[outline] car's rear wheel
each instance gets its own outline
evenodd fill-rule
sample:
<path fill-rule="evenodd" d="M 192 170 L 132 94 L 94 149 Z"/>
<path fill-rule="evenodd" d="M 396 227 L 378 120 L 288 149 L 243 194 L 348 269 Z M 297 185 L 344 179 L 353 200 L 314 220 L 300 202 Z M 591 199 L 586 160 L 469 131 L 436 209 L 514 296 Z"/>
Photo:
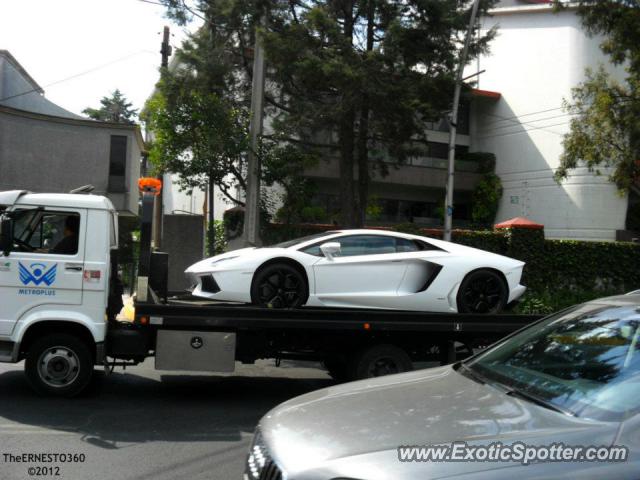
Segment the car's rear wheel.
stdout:
<path fill-rule="evenodd" d="M 508 297 L 507 285 L 503 279 L 498 273 L 491 270 L 478 270 L 467 275 L 460 286 L 457 297 L 458 312 L 463 313 L 494 314 L 499 312 L 505 307 Z"/>
<path fill-rule="evenodd" d="M 259 270 L 254 279 L 252 286 L 251 296 L 253 304 L 270 308 L 296 308 L 301 306 L 307 301 L 308 295 L 308 289 L 306 281 L 302 273 L 294 267 L 285 263 L 276 263 Z"/>

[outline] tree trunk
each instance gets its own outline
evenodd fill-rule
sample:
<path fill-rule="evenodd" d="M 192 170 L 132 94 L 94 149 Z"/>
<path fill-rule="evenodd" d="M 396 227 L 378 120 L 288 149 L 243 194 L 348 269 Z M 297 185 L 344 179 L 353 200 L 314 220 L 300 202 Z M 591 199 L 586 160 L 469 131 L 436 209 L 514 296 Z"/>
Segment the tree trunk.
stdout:
<path fill-rule="evenodd" d="M 208 221 L 207 236 L 208 244 L 209 256 L 215 255 L 215 227 L 214 204 L 214 183 L 211 175 L 210 174 L 208 185 Z"/>
<path fill-rule="evenodd" d="M 354 128 L 355 110 L 350 106 L 342 115 L 340 130 L 340 190 L 341 220 L 341 226 L 346 227 L 355 227 L 357 223 L 355 212 L 356 195 L 354 190 L 354 145 L 355 141 Z"/>
<path fill-rule="evenodd" d="M 341 116 L 339 130 L 340 156 L 340 189 L 341 223 L 343 227 L 354 227 L 358 224 L 356 212 L 357 208 L 355 204 L 357 203 L 354 180 L 354 158 L 355 136 L 354 125 L 356 114 L 353 104 L 353 94 L 347 86 L 343 94 Z M 344 7 L 344 34 L 351 46 L 353 40 L 354 26 L 354 1 L 348 1 Z"/>
<path fill-rule="evenodd" d="M 358 198 L 357 207 L 358 209 L 356 217 L 358 227 L 362 227 L 366 221 L 366 212 L 368 204 L 369 190 L 369 179 L 368 145 L 369 129 L 370 101 L 369 96 L 364 88 L 363 90 L 359 124 L 357 152 L 358 150 Z M 375 0 L 369 0 L 367 6 L 367 37 L 366 52 L 372 51 L 374 46 L 375 10 Z"/>

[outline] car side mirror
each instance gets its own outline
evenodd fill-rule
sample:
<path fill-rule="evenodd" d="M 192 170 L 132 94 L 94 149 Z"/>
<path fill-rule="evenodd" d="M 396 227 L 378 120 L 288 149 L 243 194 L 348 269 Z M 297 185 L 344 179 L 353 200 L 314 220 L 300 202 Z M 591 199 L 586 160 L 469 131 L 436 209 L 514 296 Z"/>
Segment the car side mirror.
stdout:
<path fill-rule="evenodd" d="M 3 256 L 8 256 L 12 249 L 13 245 L 13 222 L 10 218 L 4 217 L 0 217 L 0 251 L 5 255 Z"/>
<path fill-rule="evenodd" d="M 333 260 L 334 255 L 339 255 L 341 252 L 341 244 L 338 242 L 328 242 L 321 245 L 320 249 L 323 254 L 328 260 Z"/>

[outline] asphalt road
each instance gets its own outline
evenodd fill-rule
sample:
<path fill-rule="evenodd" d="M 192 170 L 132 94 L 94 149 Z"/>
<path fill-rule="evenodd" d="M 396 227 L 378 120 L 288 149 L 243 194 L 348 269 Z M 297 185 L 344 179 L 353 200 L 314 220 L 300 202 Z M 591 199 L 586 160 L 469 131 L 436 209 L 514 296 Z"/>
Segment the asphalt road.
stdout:
<path fill-rule="evenodd" d="M 285 363 L 277 369 L 271 360 L 238 367 L 235 375 L 186 375 L 180 372 L 156 372 L 150 359 L 145 364 L 126 370 L 118 369 L 109 376 L 97 370 L 96 379 L 87 394 L 75 399 L 54 399 L 36 397 L 27 385 L 22 372 L 22 364 L 10 365 L 0 364 L 0 480 L 47 478 L 91 480 L 122 479 L 152 480 L 199 479 L 233 480 L 242 478 L 245 456 L 255 426 L 262 415 L 282 401 L 334 383 L 323 370 Z M 15 463 L 8 457 L 32 453 L 64 453 L 85 455 L 85 463 Z M 29 473 L 29 467 L 59 467 L 59 475 L 36 476 Z"/>

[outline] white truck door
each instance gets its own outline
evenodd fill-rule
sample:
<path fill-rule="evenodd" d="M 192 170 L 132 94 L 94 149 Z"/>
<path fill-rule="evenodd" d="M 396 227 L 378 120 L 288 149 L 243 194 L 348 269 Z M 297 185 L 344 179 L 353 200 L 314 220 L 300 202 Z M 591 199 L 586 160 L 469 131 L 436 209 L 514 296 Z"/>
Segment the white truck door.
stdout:
<path fill-rule="evenodd" d="M 55 310 L 60 305 L 81 305 L 83 297 L 83 278 L 87 209 L 49 208 L 24 208 L 16 208 L 14 215 L 14 248 L 8 256 L 0 256 L 0 335 L 10 335 L 17 321 L 27 312 L 44 305 L 51 306 Z"/>

